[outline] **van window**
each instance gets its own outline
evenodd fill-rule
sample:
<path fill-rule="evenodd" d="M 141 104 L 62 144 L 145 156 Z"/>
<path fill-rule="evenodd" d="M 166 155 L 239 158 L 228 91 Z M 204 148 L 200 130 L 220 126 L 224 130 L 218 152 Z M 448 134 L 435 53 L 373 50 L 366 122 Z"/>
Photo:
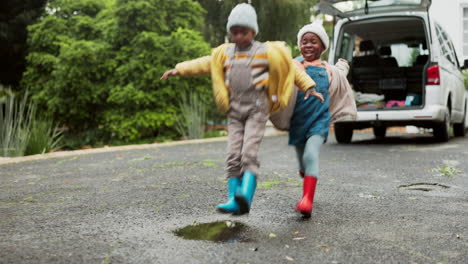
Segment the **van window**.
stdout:
<path fill-rule="evenodd" d="M 338 58 L 341 58 L 351 61 L 352 57 L 352 52 L 354 49 L 354 41 L 349 33 L 345 32 L 342 37 L 340 49 L 336 52 L 336 60 L 338 60 Z"/>
<path fill-rule="evenodd" d="M 454 54 L 450 40 L 445 32 L 440 26 L 439 24 L 435 24 L 436 31 L 437 37 L 441 46 L 442 54 L 451 64 L 456 65 L 457 65 L 455 53 Z"/>
<path fill-rule="evenodd" d="M 423 49 L 423 45 L 421 44 L 413 45 L 409 45 L 405 43 L 396 43 L 398 44 L 394 44 L 390 45 L 391 51 L 392 56 L 395 57 L 399 67 L 410 67 L 418 63 L 416 61 L 419 55 L 425 55 L 429 54 L 427 49 Z"/>
<path fill-rule="evenodd" d="M 449 46 L 452 54 L 453 54 L 455 62 L 455 67 L 456 65 L 458 69 L 460 67 L 458 61 L 455 49 L 452 42 L 450 40 L 449 44 L 450 44 Z"/>
<path fill-rule="evenodd" d="M 463 53 L 462 53 L 464 57 L 468 56 L 468 7 L 464 7 L 463 10 L 463 49 Z"/>

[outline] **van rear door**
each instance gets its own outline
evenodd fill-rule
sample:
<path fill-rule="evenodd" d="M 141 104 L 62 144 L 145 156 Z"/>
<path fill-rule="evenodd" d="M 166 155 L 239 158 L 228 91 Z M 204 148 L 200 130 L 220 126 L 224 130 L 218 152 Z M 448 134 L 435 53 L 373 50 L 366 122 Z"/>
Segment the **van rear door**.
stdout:
<path fill-rule="evenodd" d="M 431 0 L 320 0 L 319 9 L 322 13 L 341 18 L 345 18 L 359 15 L 360 16 L 370 14 L 386 13 L 391 12 L 414 11 L 427 11 L 431 4 Z"/>

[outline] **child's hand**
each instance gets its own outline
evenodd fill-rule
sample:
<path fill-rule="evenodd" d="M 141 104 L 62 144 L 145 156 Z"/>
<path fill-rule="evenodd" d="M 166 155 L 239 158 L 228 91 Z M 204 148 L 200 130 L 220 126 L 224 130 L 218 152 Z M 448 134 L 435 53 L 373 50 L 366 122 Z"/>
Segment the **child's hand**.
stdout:
<path fill-rule="evenodd" d="M 174 76 L 178 75 L 178 71 L 176 69 L 172 69 L 167 71 L 162 75 L 163 76 L 159 79 L 161 80 L 165 80 L 170 76 Z"/>
<path fill-rule="evenodd" d="M 305 95 L 304 100 L 306 100 L 311 96 L 318 98 L 321 102 L 322 103 L 324 103 L 324 99 L 322 94 L 318 92 L 313 88 L 309 89 L 308 89 Z"/>

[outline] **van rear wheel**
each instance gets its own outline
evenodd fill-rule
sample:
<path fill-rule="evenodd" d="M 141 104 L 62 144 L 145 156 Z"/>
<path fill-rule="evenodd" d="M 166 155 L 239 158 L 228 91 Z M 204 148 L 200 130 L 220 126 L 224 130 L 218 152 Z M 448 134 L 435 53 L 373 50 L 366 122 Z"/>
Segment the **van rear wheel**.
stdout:
<path fill-rule="evenodd" d="M 376 126 L 374 127 L 373 128 L 373 132 L 375 137 L 378 138 L 384 138 L 386 135 L 387 127 L 383 126 Z"/>
<path fill-rule="evenodd" d="M 342 143 L 346 144 L 351 142 L 352 137 L 353 133 L 353 128 L 348 125 L 344 123 L 335 123 L 334 125 L 334 129 L 335 137 L 338 143 Z"/>
<path fill-rule="evenodd" d="M 467 113 L 467 105 L 465 104 L 464 114 L 461 123 L 457 123 L 453 125 L 454 136 L 459 137 L 464 137 L 466 133 L 466 126 L 465 121 Z"/>
<path fill-rule="evenodd" d="M 444 122 L 436 124 L 433 128 L 433 135 L 436 141 L 441 142 L 446 142 L 449 140 L 450 130 L 450 115 L 449 111 L 446 111 L 445 115 Z"/>

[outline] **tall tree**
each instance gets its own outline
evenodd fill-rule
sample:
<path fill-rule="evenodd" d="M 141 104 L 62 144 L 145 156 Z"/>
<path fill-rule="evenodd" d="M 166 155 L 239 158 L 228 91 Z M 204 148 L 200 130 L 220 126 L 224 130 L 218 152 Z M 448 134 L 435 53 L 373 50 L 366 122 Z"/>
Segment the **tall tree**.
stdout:
<path fill-rule="evenodd" d="M 259 27 L 259 33 L 256 39 L 261 41 L 274 40 L 281 40 L 292 44 L 296 43 L 296 34 L 300 27 L 310 22 L 310 18 L 313 13 L 313 8 L 316 4 L 318 0 L 252 0 L 251 3 L 257 12 Z M 210 42 L 212 46 L 216 46 L 224 42 L 227 35 L 226 26 L 228 16 L 233 7 L 239 3 L 248 2 L 244 0 L 197 0 L 207 11 L 205 17 L 206 23 L 204 29 L 204 36 L 206 40 Z"/>
<path fill-rule="evenodd" d="M 2 0 L 0 3 L 0 84 L 7 86 L 17 87 L 21 78 L 21 76 L 25 68 L 25 58 L 27 50 L 26 39 L 27 41 L 27 26 L 33 24 L 43 11 L 46 0 Z"/>

